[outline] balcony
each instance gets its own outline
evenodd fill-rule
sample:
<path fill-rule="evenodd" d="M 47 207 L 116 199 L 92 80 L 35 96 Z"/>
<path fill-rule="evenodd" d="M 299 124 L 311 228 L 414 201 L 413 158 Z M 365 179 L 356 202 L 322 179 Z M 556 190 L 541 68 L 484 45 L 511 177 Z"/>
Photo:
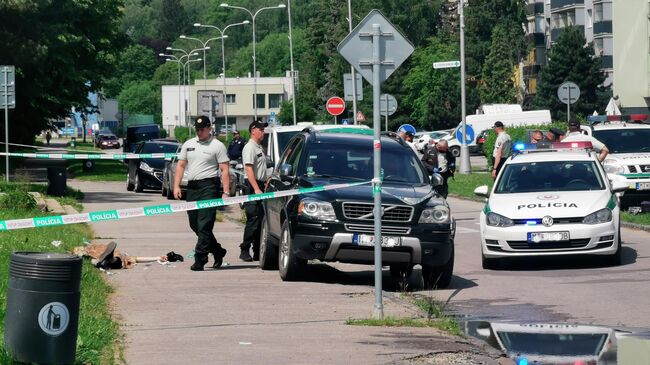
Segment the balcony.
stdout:
<path fill-rule="evenodd" d="M 601 68 L 606 69 L 612 69 L 613 67 L 613 56 L 611 55 L 602 55 L 604 56 L 600 56 L 601 62 Z"/>
<path fill-rule="evenodd" d="M 526 14 L 529 15 L 544 14 L 544 3 L 540 2 L 536 2 L 536 3 L 526 5 Z"/>
<path fill-rule="evenodd" d="M 551 30 L 551 41 L 556 43 L 559 36 L 564 29 L 565 28 L 556 28 Z M 581 26 L 576 26 L 580 31 L 583 37 L 584 37 L 585 32 L 584 30 L 584 26 L 580 25 Z"/>
<path fill-rule="evenodd" d="M 534 33 L 526 35 L 527 41 L 534 44 L 534 46 L 544 46 L 545 44 L 545 38 L 544 33 Z"/>
<path fill-rule="evenodd" d="M 608 34 L 612 34 L 612 21 L 601 21 L 599 22 L 595 22 L 593 26 L 593 29 L 594 35 L 599 34 L 604 34 L 602 33 Z"/>
<path fill-rule="evenodd" d="M 573 6 L 578 7 L 578 6 L 583 7 L 584 5 L 584 0 L 551 0 L 551 11 L 561 8 L 565 7 L 569 7 Z"/>

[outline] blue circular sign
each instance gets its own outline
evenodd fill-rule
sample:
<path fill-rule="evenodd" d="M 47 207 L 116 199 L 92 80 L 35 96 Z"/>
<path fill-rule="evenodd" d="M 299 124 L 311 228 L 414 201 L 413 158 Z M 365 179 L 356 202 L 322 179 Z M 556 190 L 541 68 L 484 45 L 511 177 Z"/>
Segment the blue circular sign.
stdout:
<path fill-rule="evenodd" d="M 466 136 L 465 140 L 466 144 L 471 144 L 474 140 L 475 134 L 473 129 L 470 124 L 466 124 Z M 456 131 L 456 138 L 460 141 L 462 141 L 462 126 L 459 126 Z"/>
<path fill-rule="evenodd" d="M 415 135 L 416 131 L 415 127 L 409 124 L 402 124 L 397 130 L 397 132 L 410 132 Z"/>

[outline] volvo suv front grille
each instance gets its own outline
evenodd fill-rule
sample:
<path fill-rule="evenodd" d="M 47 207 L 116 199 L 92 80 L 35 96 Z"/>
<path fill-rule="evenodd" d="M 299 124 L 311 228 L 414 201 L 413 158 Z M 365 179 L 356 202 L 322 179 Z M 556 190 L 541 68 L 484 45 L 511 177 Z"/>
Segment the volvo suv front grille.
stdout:
<path fill-rule="evenodd" d="M 371 203 L 344 202 L 342 205 L 343 209 L 343 214 L 346 219 L 363 220 L 370 221 L 374 219 L 373 211 L 374 205 Z M 382 222 L 410 222 L 413 216 L 414 208 L 410 206 L 394 205 L 382 205 L 382 209 L 383 213 L 382 218 Z"/>

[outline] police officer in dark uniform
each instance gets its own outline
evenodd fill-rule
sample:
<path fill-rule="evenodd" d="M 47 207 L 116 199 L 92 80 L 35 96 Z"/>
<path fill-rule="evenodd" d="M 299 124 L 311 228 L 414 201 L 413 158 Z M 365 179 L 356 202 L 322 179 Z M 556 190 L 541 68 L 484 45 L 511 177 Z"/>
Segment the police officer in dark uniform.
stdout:
<path fill-rule="evenodd" d="M 261 143 L 264 137 L 264 130 L 269 125 L 258 120 L 250 124 L 249 129 L 251 137 L 245 146 L 242 153 L 242 157 L 246 175 L 246 186 L 248 194 L 259 194 L 263 192 L 264 184 L 267 178 L 266 157 Z M 245 202 L 245 210 L 247 219 L 243 237 L 243 241 L 240 245 L 241 250 L 240 257 L 242 261 L 250 262 L 259 259 L 260 232 L 262 219 L 264 212 L 261 201 Z M 249 252 L 251 245 L 253 248 L 253 257 L 251 257 Z"/>
<path fill-rule="evenodd" d="M 223 197 L 229 197 L 229 161 L 225 145 L 212 135 L 211 123 L 208 117 L 200 116 L 195 120 L 196 137 L 188 140 L 184 143 L 179 154 L 174 183 L 174 195 L 177 200 L 181 198 L 180 183 L 186 168 L 188 172 L 187 202 L 192 201 L 214 199 L 219 198 L 219 189 L 223 187 Z M 195 261 L 190 269 L 194 271 L 203 271 L 205 265 L 208 261 L 208 254 L 213 253 L 215 261 L 213 268 L 219 268 L 222 264 L 226 252 L 217 241 L 212 231 L 216 216 L 216 208 L 208 208 L 188 211 L 190 227 L 198 237 L 195 249 Z M 221 180 L 218 176 L 219 168 L 221 172 Z"/>
<path fill-rule="evenodd" d="M 231 160 L 237 160 L 241 159 L 243 149 L 247 141 L 241 138 L 239 131 L 234 131 L 233 135 L 233 139 L 230 144 L 228 148 L 228 155 Z"/>

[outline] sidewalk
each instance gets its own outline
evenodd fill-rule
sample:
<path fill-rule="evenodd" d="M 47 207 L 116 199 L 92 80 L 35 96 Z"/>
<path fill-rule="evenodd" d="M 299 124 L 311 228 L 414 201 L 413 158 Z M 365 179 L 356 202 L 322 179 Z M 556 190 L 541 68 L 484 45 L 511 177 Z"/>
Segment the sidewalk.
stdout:
<path fill-rule="evenodd" d="M 195 238 L 189 228 L 185 214 L 130 219 L 92 224 L 98 242 L 116 241 L 120 249 L 136 256 L 158 256 L 173 250 L 184 255 L 187 261 L 170 265 L 138 264 L 134 269 L 114 271 L 107 277 L 116 289 L 113 300 L 115 317 L 123 326 L 126 364 L 353 364 L 422 363 L 422 358 L 428 363 L 497 364 L 496 353 L 467 340 L 451 337 L 432 328 L 394 328 L 351 326 L 344 324 L 347 318 L 371 318 L 374 301 L 374 269 L 368 266 L 333 264 L 311 264 L 304 280 L 300 282 L 281 282 L 277 271 L 262 271 L 253 263 L 245 263 L 238 260 L 238 247 L 243 231 L 242 225 L 232 220 L 239 219 L 239 208 L 229 207 L 228 216 L 234 218 L 216 224 L 214 231 L 218 239 L 228 251 L 223 269 L 193 272 L 188 269 L 193 259 L 186 257 L 194 246 Z M 159 193 L 127 193 L 123 183 L 94 183 L 73 181 L 69 184 L 85 193 L 84 210 L 89 211 L 132 207 L 166 203 Z M 385 316 L 418 316 L 420 310 L 401 299 L 387 272 L 384 279 L 386 290 L 384 296 Z"/>

